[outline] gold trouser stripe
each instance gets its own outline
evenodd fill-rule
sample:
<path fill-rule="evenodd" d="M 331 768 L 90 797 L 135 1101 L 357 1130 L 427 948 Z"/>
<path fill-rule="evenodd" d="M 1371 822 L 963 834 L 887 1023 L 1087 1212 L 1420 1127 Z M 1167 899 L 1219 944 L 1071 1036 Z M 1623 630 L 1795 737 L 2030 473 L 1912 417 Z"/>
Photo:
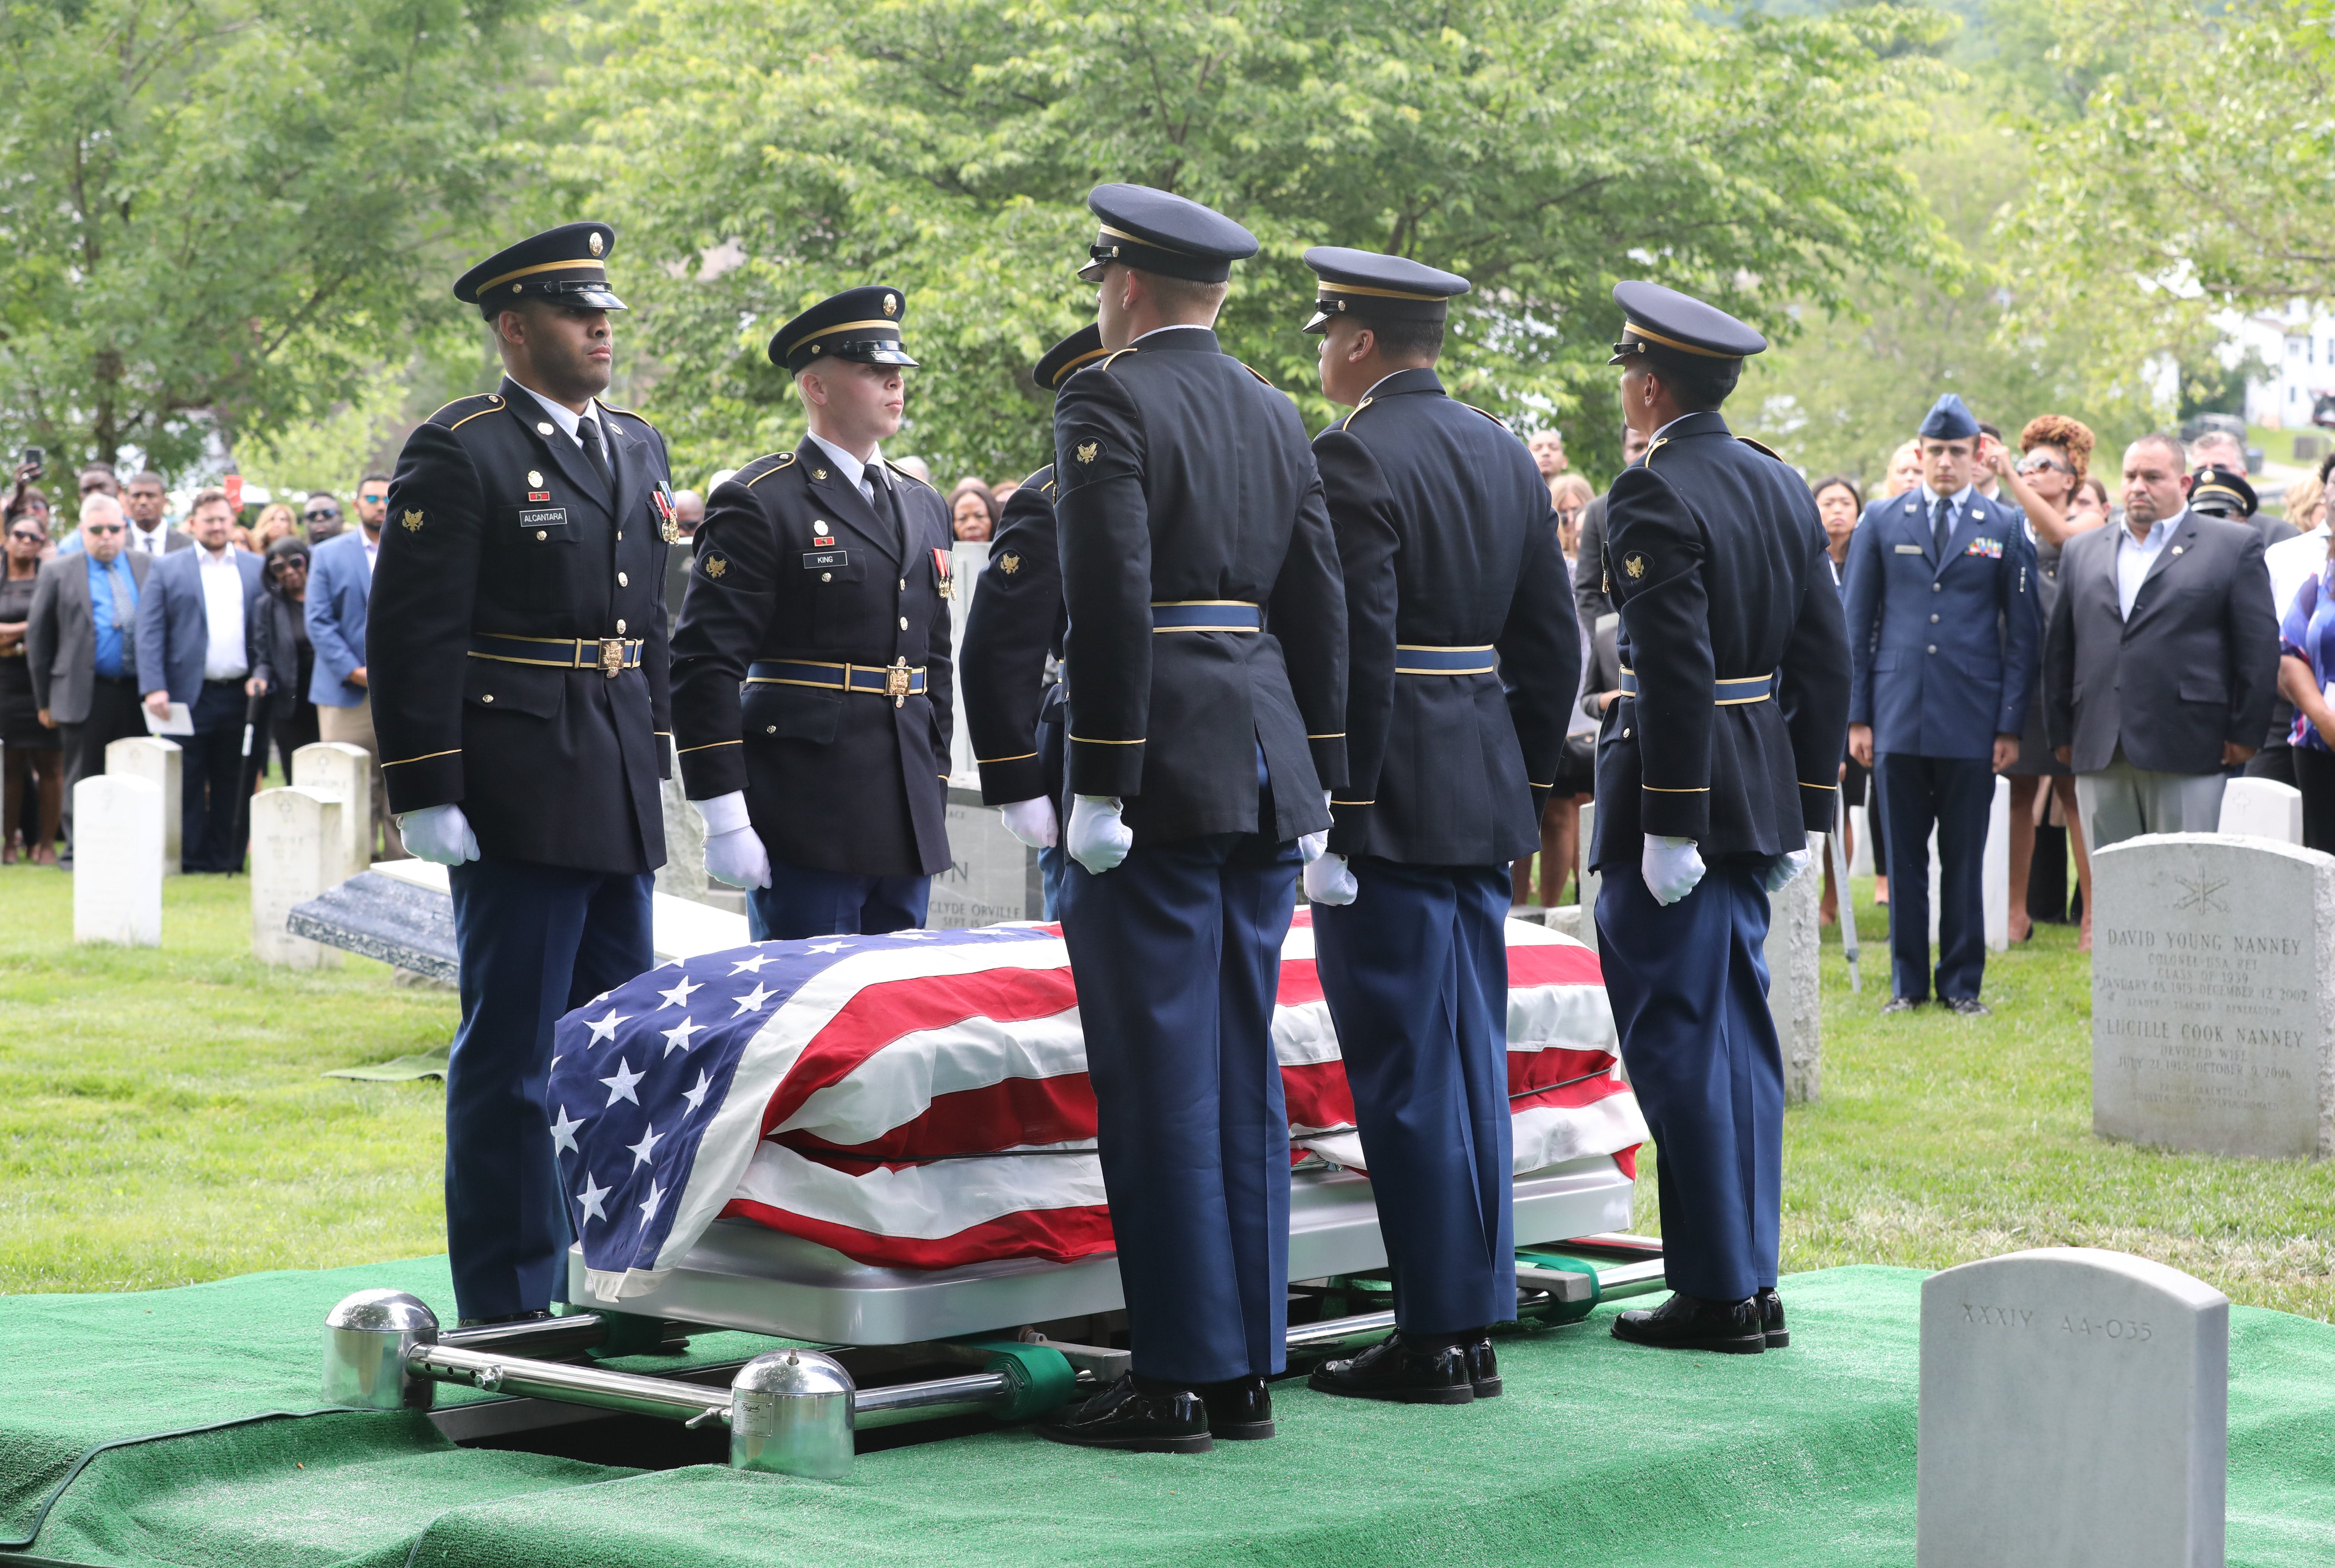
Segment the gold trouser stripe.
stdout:
<path fill-rule="evenodd" d="M 1838 787 L 1832 783 L 1819 784 L 1813 784 L 1802 781 L 1799 787 L 1808 789 L 1829 791 Z"/>
<path fill-rule="evenodd" d="M 1641 789 L 1650 792 L 1674 793 L 1689 793 L 1710 792 L 1709 787 L 1701 787 L 1688 789 L 1678 789 L 1642 785 Z"/>
<path fill-rule="evenodd" d="M 396 760 L 383 762 L 383 767 L 404 765 L 450 755 L 459 755 L 462 749 L 460 747 L 434 753 L 423 754 L 414 758 Z"/>
<path fill-rule="evenodd" d="M 1348 800 L 1340 800 L 1333 799 L 1332 802 L 1332 806 L 1367 806 L 1375 804 L 1374 799 L 1359 801 Z"/>
<path fill-rule="evenodd" d="M 1322 734 L 1309 734 L 1306 738 L 1310 740 L 1347 738 L 1347 732 L 1335 732 Z"/>
<path fill-rule="evenodd" d="M 1146 743 L 1146 739 L 1120 740 L 1100 740 L 1079 737 L 1071 734 L 1068 739 L 1078 743 L 1116 745 L 1135 745 Z"/>

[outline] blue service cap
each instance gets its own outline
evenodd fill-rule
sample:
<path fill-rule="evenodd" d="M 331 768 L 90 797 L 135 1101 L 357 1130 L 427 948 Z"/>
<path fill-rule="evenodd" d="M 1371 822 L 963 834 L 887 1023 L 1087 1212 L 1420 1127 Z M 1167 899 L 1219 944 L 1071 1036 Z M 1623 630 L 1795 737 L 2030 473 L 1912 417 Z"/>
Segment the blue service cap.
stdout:
<path fill-rule="evenodd" d="M 477 305 L 490 322 L 499 311 L 529 296 L 576 308 L 609 311 L 628 308 L 607 287 L 605 259 L 614 249 L 615 230 L 605 223 L 585 221 L 562 225 L 518 242 L 473 266 L 455 283 L 452 293 L 460 302 Z"/>
<path fill-rule="evenodd" d="M 1465 277 L 1399 256 L 1340 247 L 1314 247 L 1304 252 L 1303 260 L 1319 276 L 1314 315 L 1303 329 L 1306 333 L 1324 333 L 1330 321 L 1342 314 L 1365 319 L 1443 322 L 1448 316 L 1448 300 L 1468 291 L 1471 284 Z"/>
<path fill-rule="evenodd" d="M 1049 349 L 1033 368 L 1033 378 L 1041 388 L 1057 391 L 1074 371 L 1105 355 L 1099 324 L 1089 324 Z"/>
<path fill-rule="evenodd" d="M 905 352 L 899 323 L 905 313 L 905 296 L 896 287 L 878 285 L 845 290 L 824 300 L 787 323 L 772 337 L 767 350 L 771 362 L 793 373 L 822 357 L 834 357 L 863 363 L 916 368 L 919 363 Z"/>
<path fill-rule="evenodd" d="M 1636 356 L 1662 357 L 1666 353 L 1709 359 L 1737 360 L 1763 352 L 1769 345 L 1762 334 L 1730 315 L 1698 299 L 1650 281 L 1635 280 L 1615 284 L 1612 295 L 1623 313 L 1625 324 L 1622 340 L 1614 344 L 1609 364 L 1623 363 Z"/>
<path fill-rule="evenodd" d="M 1202 283 L 1224 282 L 1229 279 L 1230 262 L 1254 256 L 1260 247 L 1255 237 L 1241 225 L 1206 207 L 1170 193 L 1136 185 L 1113 183 L 1095 187 L 1087 202 L 1100 222 L 1100 237 L 1090 247 L 1090 261 L 1077 275 L 1082 281 L 1100 282 L 1105 264 L 1114 261 L 1136 269 Z"/>
<path fill-rule="evenodd" d="M 1972 439 L 1980 434 L 1979 423 L 1958 394 L 1950 392 L 1940 395 L 1925 416 L 1917 431 L 1918 436 L 1924 439 L 1949 440 Z"/>

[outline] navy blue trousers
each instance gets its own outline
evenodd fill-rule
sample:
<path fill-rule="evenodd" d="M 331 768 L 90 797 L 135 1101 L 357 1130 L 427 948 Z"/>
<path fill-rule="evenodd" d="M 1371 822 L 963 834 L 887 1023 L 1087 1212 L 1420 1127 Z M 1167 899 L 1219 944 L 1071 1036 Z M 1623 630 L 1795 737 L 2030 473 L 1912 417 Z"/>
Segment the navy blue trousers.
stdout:
<path fill-rule="evenodd" d="M 921 927 L 927 916 L 930 876 L 867 876 L 805 868 L 772 860 L 770 887 L 748 890 L 749 935 L 753 941 L 792 940 L 835 934 L 873 934 Z"/>
<path fill-rule="evenodd" d="M 1596 910 L 1602 970 L 1630 1079 L 1657 1146 L 1660 1205 L 1667 1282 L 1673 1290 L 1710 1301 L 1738 1302 L 1777 1282 L 1784 1089 L 1779 1042 L 1767 1002 L 1768 979 L 1763 952 L 1770 915 L 1759 865 L 1713 866 L 1691 895 L 1666 907 L 1656 903 L 1635 867 L 1611 869 L 1603 881 Z"/>
<path fill-rule="evenodd" d="M 1511 892 L 1506 866 L 1423 866 L 1360 857 L 1352 862 L 1360 892 L 1351 905 L 1313 905 L 1318 973 L 1336 1030 L 1389 1258 L 1399 1328 L 1423 1336 L 1479 1328 L 1515 1317 L 1511 1127 L 1507 1077 L 1505 922 Z"/>
<path fill-rule="evenodd" d="M 1075 979 L 1099 1118 L 1100 1148 L 1130 1328 L 1133 1371 L 1149 1378 L 1191 1383 L 1278 1374 L 1284 1367 L 1289 1191 L 1288 1124 L 1271 1031 L 1282 944 L 1292 916 L 1299 859 L 1295 843 L 1230 833 L 1134 849 L 1119 867 L 1098 876 L 1072 861 L 1063 884 L 1061 920 Z"/>
<path fill-rule="evenodd" d="M 446 1207 L 452 1277 L 460 1317 L 480 1319 L 539 1309 L 565 1297 L 564 1253 L 570 1240 L 545 1099 L 554 1024 L 562 1014 L 653 967 L 651 874 L 612 875 L 513 860 L 480 859 L 450 869 L 459 953 L 462 1016 L 447 1073 Z"/>
<path fill-rule="evenodd" d="M 186 873 L 237 873 L 243 869 L 248 831 L 247 779 L 241 745 L 247 699 L 238 683 L 206 682 L 190 711 L 195 733 L 174 738 L 182 753 L 182 871 Z"/>
<path fill-rule="evenodd" d="M 1983 876 L 1985 838 L 1994 788 L 1991 760 L 1881 753 L 1875 761 L 1888 850 L 1894 994 L 1919 1001 L 1931 996 L 1928 870 L 1930 829 L 1935 824 L 1941 865 L 1938 959 L 1934 987 L 1940 999 L 1978 998 L 1985 966 Z"/>

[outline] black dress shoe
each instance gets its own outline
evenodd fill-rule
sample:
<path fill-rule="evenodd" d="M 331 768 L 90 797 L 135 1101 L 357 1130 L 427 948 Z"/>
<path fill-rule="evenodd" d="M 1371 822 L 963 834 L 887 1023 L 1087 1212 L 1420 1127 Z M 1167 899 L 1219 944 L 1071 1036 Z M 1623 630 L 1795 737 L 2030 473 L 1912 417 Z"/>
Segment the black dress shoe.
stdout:
<path fill-rule="evenodd" d="M 1342 1396 L 1413 1403 L 1458 1404 L 1471 1402 L 1476 1396 L 1470 1379 L 1467 1355 L 1459 1345 L 1447 1342 L 1430 1350 L 1410 1345 L 1398 1331 L 1354 1358 L 1330 1360 L 1312 1372 L 1308 1386 L 1318 1390 Z"/>
<path fill-rule="evenodd" d="M 1734 1302 L 1709 1302 L 1678 1292 L 1658 1309 L 1625 1311 L 1613 1322 L 1613 1336 L 1631 1342 L 1660 1348 L 1692 1349 L 1738 1354 L 1759 1354 L 1766 1348 L 1757 1302 L 1751 1297 Z"/>
<path fill-rule="evenodd" d="M 461 1328 L 484 1327 L 551 1320 L 554 1314 L 547 1309 L 535 1309 L 495 1316 L 460 1319 L 457 1327 Z"/>
<path fill-rule="evenodd" d="M 1883 1016 L 1912 1011 L 1923 1004 L 1920 999 L 1899 996 L 1893 996 L 1881 1011 Z"/>
<path fill-rule="evenodd" d="M 1768 1350 L 1788 1347 L 1790 1339 L 1778 1293 L 1775 1287 L 1764 1287 L 1755 1294 L 1765 1346 Z"/>
<path fill-rule="evenodd" d="M 1470 1337 L 1470 1341 L 1463 1346 L 1463 1355 L 1475 1398 L 1480 1399 L 1498 1397 L 1504 1389 L 1492 1341 L 1487 1335 L 1478 1334 Z"/>
<path fill-rule="evenodd" d="M 1262 1376 L 1252 1375 L 1245 1378 L 1200 1385 L 1197 1390 L 1206 1408 L 1209 1432 L 1216 1438 L 1226 1440 L 1263 1440 L 1276 1435 L 1269 1389 Z"/>
<path fill-rule="evenodd" d="M 1991 1010 L 1976 997 L 1949 999 L 1944 1004 L 1956 1014 L 1966 1017 L 1987 1017 L 1991 1015 Z"/>
<path fill-rule="evenodd" d="M 1039 1436 L 1065 1445 L 1150 1453 L 1203 1453 L 1213 1449 L 1206 1408 L 1198 1394 L 1188 1387 L 1147 1392 L 1131 1374 L 1126 1374 L 1061 1419 L 1038 1424 Z"/>

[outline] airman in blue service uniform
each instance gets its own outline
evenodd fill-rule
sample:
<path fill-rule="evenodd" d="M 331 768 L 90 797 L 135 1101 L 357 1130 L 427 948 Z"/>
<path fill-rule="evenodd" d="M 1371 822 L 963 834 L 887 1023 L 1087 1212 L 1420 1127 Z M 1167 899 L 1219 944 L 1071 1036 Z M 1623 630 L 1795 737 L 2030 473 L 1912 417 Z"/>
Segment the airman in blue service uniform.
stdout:
<path fill-rule="evenodd" d="M 1328 852 L 1306 866 L 1320 979 L 1336 1029 L 1392 1273 L 1397 1332 L 1359 1356 L 1318 1368 L 1312 1386 L 1334 1394 L 1422 1403 L 1462 1403 L 1500 1392 L 1488 1327 L 1516 1313 L 1505 935 L 1511 861 L 1538 848 L 1537 823 L 1563 748 L 1582 661 L 1573 597 L 1548 492 L 1525 445 L 1499 421 L 1448 396 L 1436 371 L 1450 299 L 1469 288 L 1463 277 L 1397 256 L 1316 247 L 1304 258 L 1320 277 L 1316 313 L 1303 330 L 1320 334 L 1323 390 L 1354 411 L 1318 435 L 1313 446 L 1341 553 L 1348 620 L 1347 788 L 1335 795 Z"/>
<path fill-rule="evenodd" d="M 2039 567 L 2020 509 L 1979 494 L 1971 482 L 1980 424 L 1955 393 L 1941 395 L 1919 428 L 1924 483 L 1909 493 L 1870 502 L 1849 544 L 1843 605 L 1852 654 L 1850 753 L 1874 770 L 1891 876 L 1892 996 L 1884 1011 L 1903 1011 L 1929 1000 L 1932 989 L 1928 876 L 1930 837 L 1934 827 L 1941 863 L 1937 997 L 1957 1013 L 1981 1017 L 1989 1011 L 1980 998 L 1984 969 L 1983 855 L 1995 774 L 2015 760 L 2039 668 Z"/>
<path fill-rule="evenodd" d="M 1234 260 L 1255 254 L 1257 241 L 1236 223 L 1195 202 L 1138 186 L 1103 185 L 1089 196 L 1102 227 L 1081 276 L 1100 284 L 1098 321 L 1107 355 L 1068 379 L 1055 402 L 1058 540 L 1067 608 L 1069 855 L 1061 918 L 1078 991 L 1099 1114 L 1099 1144 L 1130 1324 L 1132 1372 L 1042 1432 L 1058 1441 L 1155 1451 L 1201 1451 L 1216 1438 L 1271 1436 L 1266 1379 L 1284 1366 L 1289 1176 L 1286 1116 L 1270 1031 L 1281 948 L 1293 912 L 1302 837 L 1330 827 L 1324 790 L 1343 783 L 1345 613 L 1334 543 L 1311 450 L 1293 402 L 1223 353 L 1212 327 Z"/>
<path fill-rule="evenodd" d="M 959 663 L 965 721 L 975 753 L 984 803 L 999 807 L 1009 831 L 1040 852 L 1046 919 L 1055 918 L 1068 860 L 1060 845 L 1060 828 L 1068 813 L 1063 804 L 1065 692 L 1061 681 L 1046 679 L 1050 658 L 1058 668 L 1069 619 L 1062 596 L 1054 517 L 1055 473 L 1051 462 L 1030 475 L 1006 502 L 979 592 L 973 601 Z M 1032 370 L 1039 386 L 1057 392 L 1071 374 L 1104 356 L 1099 326 L 1091 323 L 1051 347 Z"/>
<path fill-rule="evenodd" d="M 1768 895 L 1808 865 L 1807 833 L 1829 830 L 1846 723 L 1849 663 L 1821 525 L 1806 482 L 1769 451 L 1731 435 L 1718 409 L 1764 337 L 1719 309 L 1652 283 L 1628 282 L 1613 290 L 1627 324 L 1615 350 L 1625 420 L 1652 441 L 1610 490 L 1603 566 L 1620 615 L 1621 699 L 1607 708 L 1598 742 L 1594 866 L 1604 874 L 1596 911 L 1603 975 L 1630 1078 L 1657 1146 L 1666 1275 L 1675 1292 L 1660 1309 L 1621 1313 L 1613 1334 L 1643 1344 L 1753 1353 L 1787 1341 L 1777 1282 L 1783 1089 L 1779 1042 L 1766 1002 Z"/>
<path fill-rule="evenodd" d="M 898 430 L 904 406 L 903 294 L 881 284 L 838 293 L 781 327 L 769 345 L 770 359 L 793 374 L 810 427 L 795 449 L 753 459 L 713 492 L 695 538 L 694 566 L 673 634 L 674 730 L 685 788 L 706 818 L 708 873 L 748 891 L 750 933 L 757 941 L 902 930 L 925 923 L 932 876 L 949 866 L 945 795 L 950 758 L 952 539 L 945 504 L 932 488 L 883 460 L 879 441 Z"/>
<path fill-rule="evenodd" d="M 480 307 L 509 372 L 497 392 L 450 403 L 411 434 L 396 467 L 372 595 L 368 662 L 389 801 L 413 854 L 451 866 L 463 1011 L 447 1075 L 446 1204 L 454 1289 L 463 1319 L 493 1321 L 539 1315 L 563 1291 L 567 1229 L 544 1095 L 555 1020 L 651 966 L 651 874 L 665 859 L 659 781 L 669 767 L 667 659 L 661 585 L 673 528 L 666 445 L 646 421 L 599 401 L 611 378 L 610 313 L 625 309 L 606 279 L 615 231 L 589 221 L 547 230 L 480 263 L 455 285 L 456 298 Z"/>

